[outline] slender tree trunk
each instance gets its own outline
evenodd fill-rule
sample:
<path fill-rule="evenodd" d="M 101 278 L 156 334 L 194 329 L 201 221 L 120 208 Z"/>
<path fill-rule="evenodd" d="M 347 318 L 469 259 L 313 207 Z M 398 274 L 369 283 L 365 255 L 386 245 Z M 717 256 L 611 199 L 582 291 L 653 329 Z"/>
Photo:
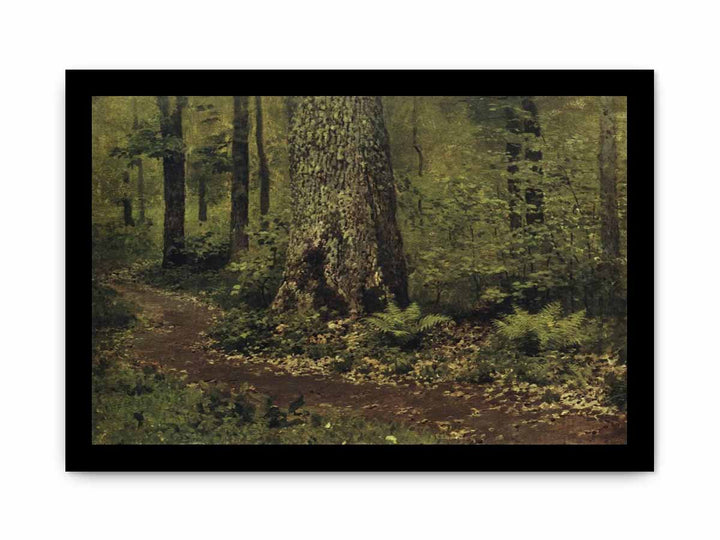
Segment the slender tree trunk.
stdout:
<path fill-rule="evenodd" d="M 544 192 L 538 185 L 526 185 L 523 196 L 518 173 L 526 168 L 540 177 L 544 174 L 541 164 L 543 156 L 541 149 L 535 149 L 534 140 L 541 137 L 541 129 L 538 118 L 538 110 L 534 101 L 529 97 L 523 97 L 521 104 L 522 109 L 530 114 L 529 118 L 521 119 L 512 106 L 505 107 L 506 129 L 514 140 L 506 143 L 506 154 L 508 162 L 508 187 L 510 215 L 510 229 L 515 230 L 521 228 L 524 222 L 529 225 L 544 223 Z M 526 206 L 524 221 L 522 212 L 517 207 Z"/>
<path fill-rule="evenodd" d="M 145 224 L 145 215 L 146 211 L 144 170 L 143 159 L 138 157 L 136 163 L 137 163 L 138 183 L 138 224 Z"/>
<path fill-rule="evenodd" d="M 264 148 L 263 135 L 263 125 L 262 102 L 261 96 L 255 96 L 256 114 L 256 141 L 259 165 L 260 201 L 260 206 L 261 224 L 264 229 L 267 225 L 264 217 L 268 213 L 270 205 L 270 173 Z"/>
<path fill-rule="evenodd" d="M 143 163 L 142 159 L 139 155 L 135 160 L 135 166 L 137 167 L 138 179 L 138 223 L 142 225 L 145 221 L 145 196 L 144 173 Z M 137 98 L 133 97 L 133 130 L 139 130 L 139 122 L 137 110 Z"/>
<path fill-rule="evenodd" d="M 407 273 L 400 232 L 396 220 L 396 196 L 387 135 L 380 98 L 353 96 L 308 96 L 301 99 L 295 114 L 295 126 L 290 137 L 291 192 L 293 200 L 293 220 L 288 249 L 284 280 L 272 306 L 278 310 L 318 308 L 322 306 L 353 313 L 369 312 L 381 308 L 384 302 L 393 297 L 401 306 L 407 304 Z"/>
<path fill-rule="evenodd" d="M 248 146 L 249 127 L 248 96 L 234 96 L 234 106 L 232 152 L 231 216 L 230 256 L 231 260 L 236 260 L 241 252 L 247 249 L 249 244 L 247 232 L 249 204 L 249 173 Z"/>
<path fill-rule="evenodd" d="M 132 216 L 132 200 L 130 196 L 130 173 L 126 170 L 123 174 L 123 196 L 122 200 L 123 210 L 123 220 L 125 226 L 135 226 L 135 222 Z"/>
<path fill-rule="evenodd" d="M 617 258 L 620 254 L 620 238 L 617 207 L 617 161 L 616 128 L 615 119 L 612 105 L 613 99 L 608 96 L 600 96 L 601 109 L 600 114 L 600 148 L 599 157 L 601 212 L 601 235 L 602 247 L 606 255 L 611 258 Z"/>
<path fill-rule="evenodd" d="M 198 219 L 201 223 L 207 221 L 207 180 L 204 174 L 200 174 L 198 178 Z"/>
<path fill-rule="evenodd" d="M 521 213 L 518 209 L 518 204 L 523 202 L 522 199 L 519 185 L 519 181 L 516 175 L 519 170 L 518 162 L 520 161 L 521 144 L 509 142 L 506 145 L 506 154 L 508 161 L 507 171 L 508 175 L 507 183 L 508 191 L 509 217 L 510 230 L 516 230 L 521 228 L 523 224 L 523 218 Z"/>
<path fill-rule="evenodd" d="M 422 149 L 418 141 L 418 124 L 417 101 L 418 100 L 417 96 L 413 96 L 412 123 L 412 144 L 414 148 L 418 155 L 418 176 L 422 176 L 423 174 L 424 159 Z"/>
<path fill-rule="evenodd" d="M 185 245 L 184 230 L 185 206 L 185 156 L 183 146 L 182 115 L 188 99 L 184 96 L 176 96 L 174 106 L 172 108 L 170 96 L 158 96 L 157 100 L 161 115 L 161 133 L 166 142 L 170 143 L 171 150 L 166 151 L 163 157 L 164 192 L 165 207 L 164 228 L 163 267 L 183 264 L 185 260 L 184 249 Z"/>

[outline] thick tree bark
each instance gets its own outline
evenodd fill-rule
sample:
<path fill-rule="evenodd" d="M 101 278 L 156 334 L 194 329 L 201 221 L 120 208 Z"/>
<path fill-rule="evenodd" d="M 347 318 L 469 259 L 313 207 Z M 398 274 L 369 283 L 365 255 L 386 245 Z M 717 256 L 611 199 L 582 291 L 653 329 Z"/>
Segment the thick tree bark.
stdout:
<path fill-rule="evenodd" d="M 168 145 L 163 157 L 164 193 L 165 206 L 164 227 L 163 267 L 183 264 L 185 260 L 184 248 L 185 244 L 184 229 L 185 207 L 185 156 L 183 145 L 182 114 L 188 99 L 184 96 L 176 96 L 174 106 L 172 108 L 170 96 L 158 96 L 157 100 L 161 115 L 160 122 L 162 135 Z"/>
<path fill-rule="evenodd" d="M 264 147 L 263 130 L 262 100 L 261 96 L 255 96 L 256 114 L 256 141 L 259 165 L 260 205 L 261 225 L 265 227 L 265 221 L 264 216 L 268 213 L 270 205 L 270 174 Z"/>
<path fill-rule="evenodd" d="M 602 248 L 606 255 L 612 258 L 617 258 L 620 254 L 620 238 L 617 208 L 617 161 L 616 128 L 612 104 L 612 97 L 606 96 L 600 96 L 601 109 L 600 114 L 600 145 L 599 160 L 600 182 L 600 193 L 602 209 L 601 218 L 601 234 Z"/>
<path fill-rule="evenodd" d="M 123 172 L 123 196 L 122 200 L 123 210 L 123 220 L 125 226 L 135 226 L 135 222 L 132 216 L 132 200 L 130 196 L 130 175 L 128 171 Z"/>
<path fill-rule="evenodd" d="M 249 191 L 249 173 L 248 146 L 249 127 L 248 96 L 234 96 L 233 136 L 232 141 L 232 168 L 230 258 L 235 261 L 241 252 L 247 249 L 249 244 L 247 232 L 249 203 L 248 195 Z"/>
<path fill-rule="evenodd" d="M 272 307 L 278 310 L 318 308 L 324 306 L 343 312 L 360 313 L 378 310 L 391 297 L 401 305 L 407 304 L 407 274 L 400 233 L 396 220 L 396 196 L 387 135 L 380 98 L 355 96 L 308 96 L 301 100 L 294 115 L 294 127 L 290 136 L 291 193 L 293 200 L 293 222 L 289 242 L 284 280 Z"/>
<path fill-rule="evenodd" d="M 418 100 L 417 96 L 413 96 L 412 123 L 412 145 L 414 149 L 418 155 L 418 177 L 423 175 L 424 158 L 421 146 L 419 145 L 418 138 L 418 124 L 417 101 Z"/>

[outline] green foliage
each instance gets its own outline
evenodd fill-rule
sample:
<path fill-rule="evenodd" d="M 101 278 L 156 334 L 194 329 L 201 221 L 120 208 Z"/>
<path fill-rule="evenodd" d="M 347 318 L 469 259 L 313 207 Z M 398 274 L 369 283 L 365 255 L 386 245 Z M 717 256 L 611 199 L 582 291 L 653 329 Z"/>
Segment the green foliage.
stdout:
<path fill-rule="evenodd" d="M 198 149 L 198 162 L 208 167 L 213 174 L 218 174 L 227 173 L 232 171 L 232 162 L 228 151 L 230 147 L 230 141 L 229 134 L 225 132 L 217 134 L 211 135 L 206 139 L 205 144 Z"/>
<path fill-rule="evenodd" d="M 92 324 L 93 332 L 106 328 L 120 328 L 128 326 L 135 321 L 134 308 L 130 303 L 122 299 L 114 289 L 100 284 L 95 278 L 92 282 Z"/>
<path fill-rule="evenodd" d="M 227 264 L 229 256 L 229 242 L 225 237 L 221 237 L 211 231 L 207 231 L 197 236 L 192 236 L 187 238 L 185 248 L 186 261 L 195 271 L 218 270 Z"/>
<path fill-rule="evenodd" d="M 131 161 L 134 158 L 144 155 L 153 158 L 161 158 L 185 151 L 185 146 L 183 140 L 177 137 L 168 136 L 164 138 L 157 129 L 144 125 L 127 136 L 127 143 L 123 146 L 118 146 L 112 149 L 110 153 L 111 157 L 124 158 Z"/>
<path fill-rule="evenodd" d="M 619 376 L 612 372 L 605 375 L 606 393 L 606 399 L 607 403 L 616 406 L 621 410 L 625 410 L 627 406 L 627 375 Z"/>
<path fill-rule="evenodd" d="M 287 236 L 283 223 L 276 219 L 271 221 L 266 229 L 250 230 L 249 235 L 252 248 L 243 253 L 240 260 L 229 265 L 228 269 L 237 274 L 237 283 L 233 285 L 231 294 L 242 301 L 258 307 L 267 307 L 272 301 L 282 281 L 287 243 Z"/>
<path fill-rule="evenodd" d="M 135 227 L 127 227 L 119 223 L 94 223 L 92 227 L 92 245 L 93 267 L 99 267 L 110 268 L 131 263 L 138 259 L 151 256 L 153 252 L 154 245 L 150 237 L 150 227 L 146 225 L 139 225 Z"/>
<path fill-rule="evenodd" d="M 304 354 L 315 359 L 334 354 L 337 344 L 319 342 L 315 337 L 328 332 L 328 327 L 321 313 L 303 313 L 275 314 L 265 310 L 253 308 L 246 306 L 229 310 L 214 326 L 210 334 L 218 343 L 221 348 L 229 352 L 237 352 L 245 354 L 259 353 L 286 354 Z"/>
<path fill-rule="evenodd" d="M 146 366 L 141 370 L 120 362 L 114 363 L 98 362 L 93 371 L 93 443 L 98 444 L 418 444 L 438 442 L 433 436 L 404 428 L 396 424 L 370 421 L 355 416 L 341 416 L 335 413 L 319 415 L 304 409 L 301 399 L 283 408 L 265 398 L 240 390 L 235 390 L 209 383 L 188 383 L 185 377 L 174 372 L 166 372 L 153 366 Z"/>
<path fill-rule="evenodd" d="M 424 334 L 437 326 L 452 321 L 449 317 L 438 314 L 430 314 L 423 316 L 418 303 L 412 303 L 404 310 L 393 302 L 389 302 L 385 310 L 374 314 L 367 318 L 367 322 L 379 332 L 388 337 L 393 341 L 404 346 L 412 346 L 417 345 Z"/>
<path fill-rule="evenodd" d="M 503 374 L 513 379 L 538 385 L 563 384 L 570 383 L 584 386 L 591 374 L 588 364 L 580 359 L 577 354 L 580 347 L 586 344 L 590 325 L 583 310 L 564 316 L 561 304 L 555 302 L 545 306 L 536 313 L 531 313 L 517 306 L 513 313 L 494 321 L 494 331 L 486 345 L 477 353 L 477 362 L 498 375 Z"/>
<path fill-rule="evenodd" d="M 596 96 L 534 96 L 536 118 L 525 105 L 521 96 L 408 97 L 390 96 L 383 99 L 394 170 L 399 192 L 397 216 L 407 257 L 411 298 L 435 311 L 456 315 L 479 313 L 492 317 L 514 304 L 531 311 L 558 300 L 572 312 L 585 307 L 588 316 L 622 315 L 624 309 L 626 261 L 626 102 L 616 99 L 618 163 L 618 214 L 621 232 L 621 256 L 611 261 L 602 251 L 600 229 L 602 221 L 598 178 L 599 104 Z M 185 149 L 188 167 L 187 231 L 193 234 L 198 227 L 192 211 L 200 177 L 205 180 L 210 219 L 218 219 L 216 232 L 227 232 L 229 215 L 227 196 L 233 99 L 221 96 L 190 96 L 184 119 L 183 141 L 160 137 L 158 104 L 154 96 L 94 98 L 93 103 L 93 214 L 96 222 L 119 221 L 117 202 L 129 190 L 134 197 L 136 176 L 133 172 L 129 188 L 122 181 L 125 170 L 143 156 L 147 210 L 159 226 L 162 219 L 162 155 Z M 292 208 L 287 171 L 287 119 L 284 97 L 267 97 L 265 102 L 265 145 L 273 178 L 270 218 L 291 213 Z M 241 301 L 259 306 L 268 304 L 280 276 L 286 244 L 279 240 L 275 259 L 252 239 L 246 267 L 238 271 L 237 295 Z M 542 154 L 541 161 L 528 160 L 524 153 L 513 165 L 521 197 L 515 203 L 523 221 L 519 229 L 509 229 L 508 142 Z M 250 224 L 260 223 L 257 206 L 257 158 L 255 145 L 250 145 Z M 544 219 L 528 223 L 527 216 L 538 210 L 526 198 L 527 188 L 543 190 Z M 418 154 L 413 141 L 414 132 L 424 156 L 423 175 L 418 174 Z M 542 137 L 519 127 L 528 120 L 540 126 Z M 154 258 L 159 257 L 161 226 L 154 227 Z M 508 126 L 508 112 L 519 121 L 516 126 Z M 132 116 L 136 107 L 138 122 Z"/>
<path fill-rule="evenodd" d="M 265 311 L 253 309 L 248 306 L 242 308 L 236 308 L 229 311 L 214 325 L 209 336 L 216 340 L 221 348 L 226 351 L 246 354 L 261 352 L 271 344 L 275 327 L 271 318 Z"/>
<path fill-rule="evenodd" d="M 503 345 L 517 350 L 525 355 L 536 356 L 542 352 L 550 350 L 563 351 L 581 345 L 585 337 L 584 328 L 586 321 L 585 311 L 582 310 L 564 317 L 562 307 L 558 302 L 545 305 L 537 314 L 532 314 L 516 306 L 514 313 L 494 322 L 498 337 L 503 341 Z"/>

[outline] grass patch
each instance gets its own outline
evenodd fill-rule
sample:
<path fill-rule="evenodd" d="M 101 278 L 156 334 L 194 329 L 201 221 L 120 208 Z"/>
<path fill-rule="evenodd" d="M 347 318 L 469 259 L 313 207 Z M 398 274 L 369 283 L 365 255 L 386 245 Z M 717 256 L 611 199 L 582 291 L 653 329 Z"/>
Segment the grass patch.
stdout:
<path fill-rule="evenodd" d="M 117 357 L 122 354 L 122 336 L 108 339 L 107 345 L 97 356 L 93 371 L 93 443 L 98 444 L 419 444 L 440 443 L 432 434 L 411 430 L 398 424 L 371 421 L 355 416 L 340 415 L 332 412 L 319 414 L 296 404 L 286 408 L 247 390 L 232 390 L 219 384 L 189 383 L 183 374 L 173 371 L 166 372 L 155 366 L 135 367 Z"/>

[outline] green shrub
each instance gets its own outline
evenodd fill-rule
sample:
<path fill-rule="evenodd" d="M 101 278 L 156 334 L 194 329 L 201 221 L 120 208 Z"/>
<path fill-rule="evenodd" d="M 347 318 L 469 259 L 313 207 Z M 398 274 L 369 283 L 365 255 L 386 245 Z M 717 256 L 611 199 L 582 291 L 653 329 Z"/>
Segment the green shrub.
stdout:
<path fill-rule="evenodd" d="M 92 227 L 92 247 L 93 267 L 97 269 L 101 267 L 114 267 L 132 262 L 140 258 L 152 256 L 155 251 L 150 232 L 151 226 L 148 224 L 129 227 L 114 223 L 94 223 Z"/>
<path fill-rule="evenodd" d="M 627 379 L 623 376 L 619 376 L 612 372 L 605 375 L 606 395 L 606 400 L 608 403 L 617 407 L 621 410 L 625 410 L 627 406 Z"/>
<path fill-rule="evenodd" d="M 577 356 L 578 348 L 587 341 L 587 332 L 589 325 L 583 310 L 564 317 L 560 303 L 550 303 L 534 314 L 520 308 L 515 308 L 515 312 L 494 322 L 494 332 L 491 336 L 487 345 L 478 353 L 477 362 L 485 364 L 485 371 L 490 366 L 498 373 L 503 373 L 507 377 L 537 385 L 568 384 L 585 385 L 591 376 L 589 365 Z"/>
<path fill-rule="evenodd" d="M 127 326 L 134 322 L 136 318 L 134 314 L 135 309 L 132 304 L 122 299 L 114 289 L 102 285 L 93 278 L 92 285 L 92 324 L 93 332 L 105 328 L 122 328 Z"/>
<path fill-rule="evenodd" d="M 316 359 L 325 356 L 333 356 L 339 343 L 333 343 L 332 338 L 329 342 L 326 337 L 330 337 L 327 323 L 328 311 L 322 308 L 319 312 L 274 314 L 272 318 L 274 329 L 274 333 L 271 347 L 280 354 L 303 354 Z M 324 339 L 317 339 L 322 335 Z"/>
<path fill-rule="evenodd" d="M 228 352 L 237 352 L 245 354 L 260 352 L 270 345 L 273 335 L 273 326 L 271 318 L 263 311 L 253 309 L 247 306 L 243 308 L 236 308 L 229 311 L 214 325 L 209 334 L 213 339 L 217 340 L 221 348 Z"/>
<path fill-rule="evenodd" d="M 238 275 L 231 294 L 240 298 L 243 302 L 260 307 L 267 307 L 272 301 L 282 281 L 284 267 L 287 242 L 286 234 L 280 221 L 272 221 L 266 230 L 249 231 L 251 247 L 238 262 L 234 262 L 229 265 L 228 269 Z"/>
<path fill-rule="evenodd" d="M 437 314 L 422 315 L 420 307 L 417 303 L 413 303 L 404 310 L 398 306 L 394 302 L 390 302 L 384 311 L 376 313 L 367 318 L 367 322 L 378 332 L 400 346 L 409 347 L 417 346 L 425 333 L 439 325 L 451 321 L 449 317 Z"/>
<path fill-rule="evenodd" d="M 122 362 L 96 363 L 93 373 L 93 443 L 98 444 L 428 444 L 440 442 L 431 434 L 420 431 L 412 431 L 397 424 L 372 421 L 353 416 L 342 416 L 335 413 L 319 415 L 306 410 L 298 401 L 285 407 L 251 394 L 208 383 L 188 383 L 184 377 L 174 372 L 166 373 L 149 365 L 140 370 Z"/>
<path fill-rule="evenodd" d="M 224 236 L 222 237 L 210 231 L 208 231 L 196 236 L 190 236 L 186 238 L 184 252 L 186 263 L 196 271 L 213 270 L 218 270 L 225 266 L 229 259 L 229 242 Z"/>
<path fill-rule="evenodd" d="M 210 333 L 211 337 L 217 340 L 222 349 L 229 352 L 252 353 L 270 352 L 280 355 L 295 354 L 308 356 L 315 359 L 333 355 L 346 349 L 344 343 L 339 337 L 331 334 L 325 319 L 326 311 L 311 313 L 298 313 L 278 314 L 245 306 L 227 311 L 220 321 L 215 324 Z"/>

